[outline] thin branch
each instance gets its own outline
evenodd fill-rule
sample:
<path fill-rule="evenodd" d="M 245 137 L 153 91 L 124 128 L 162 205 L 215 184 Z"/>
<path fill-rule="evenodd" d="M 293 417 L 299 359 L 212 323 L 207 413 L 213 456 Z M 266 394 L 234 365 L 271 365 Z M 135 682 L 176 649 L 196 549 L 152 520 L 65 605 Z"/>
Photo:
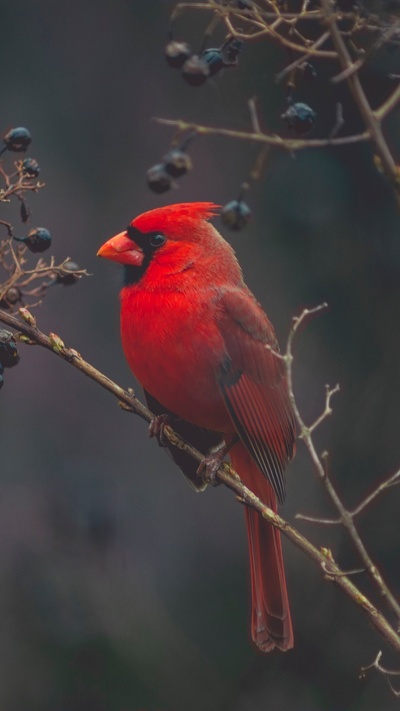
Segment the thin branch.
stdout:
<path fill-rule="evenodd" d="M 293 360 L 293 342 L 298 331 L 306 319 L 319 313 L 326 308 L 326 303 L 311 309 L 304 309 L 300 316 L 295 318 L 288 337 L 286 353 L 284 354 L 288 381 L 289 395 L 295 416 L 300 428 L 300 436 L 303 440 L 308 451 L 318 477 L 322 482 L 332 502 L 339 513 L 341 523 L 346 529 L 358 553 L 370 576 L 389 606 L 400 620 L 400 605 L 388 587 L 367 551 L 361 539 L 355 526 L 352 513 L 346 509 L 338 495 L 316 450 L 312 437 L 312 431 L 305 424 L 298 408 L 294 394 L 292 366 Z"/>
<path fill-rule="evenodd" d="M 362 50 L 362 55 L 349 67 L 336 76 L 331 79 L 332 82 L 336 84 L 348 78 L 352 74 L 358 72 L 367 61 L 372 54 L 378 50 L 394 36 L 398 35 L 399 32 L 400 22 L 396 22 L 390 27 L 386 29 L 376 41 L 372 43 L 370 47 L 366 51 Z"/>
<path fill-rule="evenodd" d="M 247 10 L 245 15 L 243 10 L 238 10 L 232 7 L 225 7 L 212 0 L 206 2 L 182 2 L 177 4 L 172 14 L 171 19 L 175 19 L 179 15 L 182 10 L 186 9 L 193 10 L 217 11 L 221 14 L 230 14 L 235 15 L 243 19 L 247 20 L 251 19 L 252 11 Z M 302 14 L 301 20 L 319 20 L 323 18 L 323 14 L 318 9 Z M 257 8 L 257 15 L 267 20 L 276 18 L 277 14 L 276 7 L 274 12 L 264 11 Z M 289 13 L 279 13 L 280 17 L 285 20 L 298 19 L 299 13 Z M 354 17 L 353 13 L 345 13 L 349 17 Z M 271 7 L 274 4 L 270 3 Z"/>
<path fill-rule="evenodd" d="M 236 30 L 228 16 L 224 16 L 224 20 L 228 30 L 231 35 L 247 41 L 264 38 L 268 36 L 283 46 L 301 54 L 307 52 L 309 56 L 333 60 L 337 59 L 337 55 L 336 51 L 328 50 L 321 50 L 313 47 L 313 43 L 310 39 L 308 44 L 300 45 L 277 32 L 275 28 L 281 21 L 281 19 L 273 25 L 261 24 L 261 29 L 250 34 Z"/>
<path fill-rule="evenodd" d="M 326 519 L 315 517 L 310 516 L 299 513 L 295 515 L 296 519 L 305 521 L 310 523 L 322 525 L 341 525 L 342 523 L 341 519 Z"/>
<path fill-rule="evenodd" d="M 360 113 L 367 128 L 381 162 L 383 171 L 388 179 L 395 188 L 398 200 L 400 200 L 400 173 L 383 135 L 380 123 L 380 117 L 374 113 L 369 103 L 357 73 L 350 73 L 347 77 L 347 82 Z M 321 0 L 321 5 L 326 15 L 326 21 L 330 30 L 333 44 L 336 50 L 339 61 L 344 71 L 352 69 L 353 63 L 345 42 L 339 29 L 331 0 Z"/>
<path fill-rule="evenodd" d="M 348 79 L 351 75 L 359 71 L 363 65 L 365 61 L 364 57 L 358 59 L 349 66 L 348 66 L 338 74 L 330 79 L 332 83 L 337 84 L 344 80 Z"/>
<path fill-rule="evenodd" d="M 262 133 L 258 116 L 256 100 L 256 97 L 252 97 L 248 102 L 253 133 L 258 134 Z"/>
<path fill-rule="evenodd" d="M 300 66 L 312 56 L 312 50 L 317 49 L 324 44 L 331 34 L 329 32 L 325 32 L 312 44 L 310 48 L 297 59 L 292 62 L 283 69 L 275 78 L 275 82 L 278 83 L 288 74 L 290 74 L 292 70 Z"/>
<path fill-rule="evenodd" d="M 368 506 L 380 493 L 386 489 L 396 485 L 400 485 L 400 470 L 399 470 L 388 479 L 382 483 L 368 496 L 351 512 L 351 516 L 356 516 Z"/>
<path fill-rule="evenodd" d="M 354 509 L 347 512 L 352 518 L 358 515 L 378 497 L 380 493 L 389 488 L 400 484 L 400 469 L 396 473 L 383 482 L 370 494 Z M 316 524 L 323 525 L 342 525 L 342 521 L 340 518 L 336 519 L 325 519 L 306 515 L 299 513 L 294 517 L 297 519 Z M 318 425 L 322 419 L 318 418 Z"/>
<path fill-rule="evenodd" d="M 282 138 L 276 134 L 272 135 L 214 127 L 201 125 L 179 119 L 168 119 L 155 117 L 154 119 L 157 123 L 175 128 L 182 132 L 189 131 L 194 131 L 199 135 L 217 135 L 235 139 L 244 140 L 257 143 L 264 143 L 290 152 L 310 148 L 321 148 L 331 146 L 347 145 L 366 141 L 370 140 L 370 135 L 368 131 L 351 136 L 329 139 L 308 139 Z"/>
<path fill-rule="evenodd" d="M 365 667 L 361 667 L 360 673 L 360 677 L 365 677 L 365 672 L 373 668 L 377 669 L 377 671 L 384 675 L 386 679 L 391 690 L 395 697 L 400 698 L 400 690 L 395 690 L 388 676 L 400 676 L 400 670 L 390 670 L 384 667 L 380 663 L 382 656 L 382 651 L 379 651 L 374 661 L 369 665 Z"/>
<path fill-rule="evenodd" d="M 364 672 L 372 668 L 376 668 L 381 672 L 385 674 L 390 675 L 400 676 L 400 670 L 390 670 L 384 667 L 380 663 L 382 656 L 382 651 L 379 651 L 374 661 L 369 665 L 365 667 L 361 667 L 361 671 Z"/>
<path fill-rule="evenodd" d="M 331 399 L 333 395 L 340 391 L 340 387 L 338 383 L 336 386 L 332 388 L 328 385 L 326 385 L 326 389 L 325 406 L 324 410 L 321 415 L 317 418 L 313 424 L 308 427 L 308 432 L 311 433 L 328 417 L 332 414 L 333 411 L 330 405 Z"/>
<path fill-rule="evenodd" d="M 323 570 L 326 579 L 336 584 L 357 606 L 363 610 L 373 627 L 384 637 L 394 650 L 400 652 L 400 638 L 385 617 L 353 583 L 335 562 L 329 549 L 318 549 L 292 526 L 280 516 L 260 501 L 248 488 L 243 485 L 238 476 L 228 464 L 223 463 L 217 473 L 219 480 L 232 490 L 240 500 L 257 511 L 309 557 Z M 61 338 L 54 334 L 46 335 L 37 328 L 35 318 L 26 310 L 21 313 L 22 320 L 0 309 L 0 321 L 17 331 L 27 343 L 35 343 L 52 352 L 96 382 L 123 403 L 124 408 L 138 415 L 147 422 L 151 422 L 153 415 L 136 397 L 133 392 L 124 389 L 83 359 L 77 351 L 66 347 Z M 163 432 L 171 443 L 189 454 L 200 463 L 204 459 L 203 455 L 190 445 L 184 442 L 168 425 Z M 308 314 L 318 312 L 322 307 L 307 311 Z M 294 323 L 299 325 L 303 319 L 301 317 Z"/>
<path fill-rule="evenodd" d="M 397 105 L 400 101 L 400 83 L 384 103 L 377 109 L 373 112 L 377 120 L 382 121 Z"/>

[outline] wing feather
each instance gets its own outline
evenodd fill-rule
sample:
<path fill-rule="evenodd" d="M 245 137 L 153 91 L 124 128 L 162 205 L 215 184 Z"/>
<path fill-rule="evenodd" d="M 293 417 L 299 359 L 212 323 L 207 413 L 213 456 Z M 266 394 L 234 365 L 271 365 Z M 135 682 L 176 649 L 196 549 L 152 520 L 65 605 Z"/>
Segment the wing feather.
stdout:
<path fill-rule="evenodd" d="M 278 354 L 278 346 L 273 329 L 266 316 L 250 292 L 239 290 L 226 291 L 221 299 L 219 325 L 226 349 L 226 357 L 218 375 L 218 383 L 227 408 L 240 437 L 259 468 L 269 481 L 281 503 L 285 497 L 284 469 L 294 453 L 295 428 L 293 415 L 289 399 L 284 364 Z"/>

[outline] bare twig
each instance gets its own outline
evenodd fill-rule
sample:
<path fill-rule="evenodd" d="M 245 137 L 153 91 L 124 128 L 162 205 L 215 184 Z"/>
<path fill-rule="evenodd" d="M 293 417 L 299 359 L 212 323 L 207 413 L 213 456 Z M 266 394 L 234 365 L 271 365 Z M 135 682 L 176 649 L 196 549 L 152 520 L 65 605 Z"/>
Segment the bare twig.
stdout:
<path fill-rule="evenodd" d="M 351 516 L 356 516 L 368 506 L 380 493 L 386 489 L 400 484 L 400 469 L 396 473 L 383 482 L 369 495 L 351 512 Z"/>
<path fill-rule="evenodd" d="M 376 119 L 382 121 L 396 106 L 400 101 L 400 83 L 384 103 L 377 109 L 374 112 Z"/>
<path fill-rule="evenodd" d="M 298 513 L 295 517 L 296 519 L 305 521 L 311 523 L 322 525 L 341 525 L 341 519 L 327 519 L 309 516 L 304 514 Z"/>
<path fill-rule="evenodd" d="M 398 471 L 375 488 L 372 493 L 363 499 L 357 507 L 347 513 L 352 517 L 354 517 L 361 513 L 368 506 L 385 490 L 393 486 L 396 486 L 400 484 L 400 469 Z M 296 515 L 296 519 L 303 520 L 312 523 L 323 525 L 342 525 L 342 521 L 341 518 L 333 519 L 326 519 L 305 515 L 300 513 Z M 320 424 L 317 419 L 318 424 Z M 323 421 L 319 418 L 320 421 Z"/>
<path fill-rule="evenodd" d="M 289 152 L 301 150 L 308 148 L 322 148 L 330 146 L 340 146 L 367 141 L 371 138 L 368 131 L 358 134 L 337 138 L 318 139 L 282 138 L 276 134 L 272 135 L 264 133 L 258 133 L 200 125 L 189 122 L 179 119 L 173 119 L 155 118 L 154 120 L 161 124 L 173 127 L 182 132 L 187 131 L 195 131 L 199 135 L 216 135 L 258 143 L 264 143 L 285 150 Z"/>
<path fill-rule="evenodd" d="M 389 676 L 400 676 L 400 670 L 390 670 L 386 668 L 381 665 L 380 661 L 382 657 L 382 651 L 379 651 L 374 661 L 369 665 L 365 667 L 361 667 L 360 673 L 360 677 L 364 677 L 366 671 L 374 668 L 382 674 L 384 675 L 393 693 L 396 697 L 400 697 L 400 690 L 396 690 L 391 683 Z"/>
<path fill-rule="evenodd" d="M 252 127 L 254 134 L 260 134 L 262 133 L 258 116 L 257 108 L 256 97 L 252 97 L 248 102 Z"/>
<path fill-rule="evenodd" d="M 0 241 L 0 265 L 7 273 L 7 278 L 0 283 L 0 301 L 4 298 L 7 292 L 13 287 L 17 287 L 23 296 L 30 296 L 34 297 L 43 296 L 47 288 L 53 284 L 56 276 L 64 277 L 71 274 L 67 267 L 68 263 L 72 260 L 68 257 L 59 264 L 56 264 L 53 255 L 48 262 L 41 257 L 33 268 L 29 269 L 25 269 L 23 265 L 26 263 L 25 258 L 28 252 L 27 247 L 21 244 L 15 249 L 12 240 Z M 76 269 L 73 273 L 73 277 L 77 280 L 84 276 L 88 276 L 88 272 L 84 269 Z M 0 220 L 0 224 L 4 225 L 11 236 L 13 236 L 13 228 L 11 224 Z M 34 288 L 27 291 L 25 288 L 39 281 L 41 283 Z M 8 266 L 5 260 L 9 256 L 12 260 L 12 264 Z M 32 308 L 35 304 L 29 303 Z"/>
<path fill-rule="evenodd" d="M 343 113 L 343 107 L 341 103 L 337 103 L 336 108 L 336 119 L 335 124 L 330 134 L 329 135 L 329 139 L 332 141 L 337 135 L 342 128 L 345 122 L 344 120 Z"/>
<path fill-rule="evenodd" d="M 278 83 L 294 69 L 299 67 L 312 56 L 312 51 L 319 48 L 321 46 L 326 42 L 330 35 L 329 32 L 325 32 L 315 41 L 307 51 L 298 58 L 285 67 L 275 78 L 276 83 Z"/>
<path fill-rule="evenodd" d="M 336 386 L 332 388 L 328 385 L 326 385 L 326 391 L 325 406 L 324 410 L 321 415 L 317 418 L 313 424 L 308 427 L 308 432 L 311 433 L 328 417 L 333 413 L 332 409 L 330 405 L 331 399 L 333 395 L 340 391 L 340 387 L 338 383 Z M 301 437 L 303 436 L 301 433 Z"/>
<path fill-rule="evenodd" d="M 284 356 L 286 365 L 289 391 L 291 401 L 295 416 L 300 428 L 300 436 L 303 440 L 308 451 L 318 477 L 322 482 L 340 517 L 340 523 L 346 528 L 357 551 L 371 578 L 386 601 L 388 605 L 400 620 L 400 605 L 388 587 L 366 549 L 354 524 L 354 513 L 350 512 L 343 504 L 337 493 L 317 452 L 312 437 L 312 433 L 316 426 L 322 422 L 330 413 L 330 398 L 337 389 L 327 390 L 325 409 L 321 416 L 317 419 L 311 427 L 307 427 L 301 415 L 294 395 L 292 366 L 293 360 L 293 342 L 298 331 L 307 319 L 327 308 L 325 303 L 312 309 L 304 309 L 300 316 L 295 318 L 288 339 L 286 352 Z M 336 521 L 328 520 L 326 525 L 335 525 Z M 316 523 L 325 523 L 322 519 L 312 519 Z M 361 509 L 365 507 L 362 502 Z"/>
<path fill-rule="evenodd" d="M 382 132 L 380 120 L 381 116 L 373 112 L 360 81 L 357 73 L 351 73 L 353 66 L 352 60 L 342 35 L 339 29 L 336 16 L 334 12 L 334 6 L 331 0 L 321 0 L 321 5 L 326 15 L 326 21 L 330 30 L 333 43 L 337 53 L 338 58 L 343 70 L 348 72 L 346 78 L 349 87 L 352 93 L 355 102 L 360 112 L 367 129 L 381 162 L 383 171 L 395 189 L 397 197 L 400 201 L 400 173 L 387 144 Z"/>

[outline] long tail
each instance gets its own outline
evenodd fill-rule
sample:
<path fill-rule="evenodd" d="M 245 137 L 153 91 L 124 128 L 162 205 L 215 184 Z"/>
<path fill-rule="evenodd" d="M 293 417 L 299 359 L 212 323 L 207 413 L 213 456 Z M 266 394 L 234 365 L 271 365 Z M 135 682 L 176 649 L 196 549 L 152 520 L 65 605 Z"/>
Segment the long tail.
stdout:
<path fill-rule="evenodd" d="M 245 511 L 250 561 L 252 604 L 251 632 L 253 641 L 264 653 L 276 648 L 285 651 L 293 647 L 293 633 L 283 563 L 280 535 L 279 531 L 266 521 L 254 510 L 247 507 Z M 242 443 L 238 442 L 232 449 L 230 454 L 233 467 L 237 470 L 243 482 L 247 486 L 267 505 L 276 511 L 277 506 L 276 497 L 269 483 L 259 470 Z"/>

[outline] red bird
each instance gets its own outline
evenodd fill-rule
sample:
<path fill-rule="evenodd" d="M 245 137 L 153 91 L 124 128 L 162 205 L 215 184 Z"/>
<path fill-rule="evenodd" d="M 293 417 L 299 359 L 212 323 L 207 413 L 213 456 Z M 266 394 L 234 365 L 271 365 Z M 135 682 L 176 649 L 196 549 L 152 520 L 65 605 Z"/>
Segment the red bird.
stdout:
<path fill-rule="evenodd" d="M 295 428 L 283 363 L 274 353 L 278 346 L 272 325 L 243 280 L 242 273 L 232 248 L 208 221 L 218 207 L 211 203 L 183 203 L 151 210 L 135 218 L 125 230 L 109 240 L 100 248 L 98 255 L 123 264 L 125 268 L 124 286 L 121 292 L 121 333 L 124 352 L 132 371 L 143 387 L 149 407 L 156 416 L 169 415 L 173 428 L 206 455 L 219 444 L 232 445 L 230 459 L 245 485 L 275 511 L 285 496 L 284 468 L 294 455 Z M 252 612 L 251 632 L 254 642 L 263 651 L 290 649 L 293 645 L 293 634 L 285 578 L 279 532 L 250 507 L 245 509 L 251 570 Z M 167 445 L 171 455 L 197 490 L 205 486 L 197 473 L 195 460 L 171 445 Z"/>

